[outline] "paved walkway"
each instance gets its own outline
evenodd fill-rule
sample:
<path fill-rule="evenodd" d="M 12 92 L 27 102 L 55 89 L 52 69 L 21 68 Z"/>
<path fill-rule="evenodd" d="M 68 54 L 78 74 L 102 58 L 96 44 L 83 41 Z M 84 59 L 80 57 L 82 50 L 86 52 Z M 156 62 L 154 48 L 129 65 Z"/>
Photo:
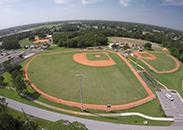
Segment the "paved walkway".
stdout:
<path fill-rule="evenodd" d="M 18 111 L 22 111 L 23 108 L 24 112 L 30 115 L 43 119 L 51 121 L 57 121 L 63 119 L 63 120 L 67 120 L 72 122 L 74 121 L 78 121 L 84 124 L 90 130 L 171 130 L 173 129 L 178 130 L 182 130 L 183 128 L 182 126 L 172 126 L 168 127 L 150 126 L 140 126 L 132 125 L 116 124 L 104 122 L 91 120 L 87 119 L 83 119 L 78 117 L 75 117 L 63 114 L 58 113 L 45 110 L 35 107 L 18 102 L 10 99 L 6 98 L 6 102 L 8 103 L 8 106 Z"/>

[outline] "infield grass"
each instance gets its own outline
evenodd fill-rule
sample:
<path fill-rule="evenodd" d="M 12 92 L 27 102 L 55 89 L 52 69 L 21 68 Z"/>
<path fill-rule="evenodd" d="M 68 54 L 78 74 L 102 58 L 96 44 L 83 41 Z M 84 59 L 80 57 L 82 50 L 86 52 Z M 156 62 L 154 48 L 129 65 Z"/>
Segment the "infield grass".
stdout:
<path fill-rule="evenodd" d="M 109 59 L 107 55 L 102 53 L 97 52 L 99 53 L 96 52 L 94 53 L 87 53 L 87 55 L 86 55 L 88 60 L 108 60 Z"/>

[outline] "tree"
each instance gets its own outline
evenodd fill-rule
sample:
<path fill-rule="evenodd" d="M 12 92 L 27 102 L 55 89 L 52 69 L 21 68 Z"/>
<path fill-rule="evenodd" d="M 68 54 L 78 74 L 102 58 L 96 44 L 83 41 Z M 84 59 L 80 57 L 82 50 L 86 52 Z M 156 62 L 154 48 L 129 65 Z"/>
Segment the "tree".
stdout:
<path fill-rule="evenodd" d="M 146 44 L 145 42 L 144 48 L 148 49 L 148 50 L 152 49 L 152 44 L 148 42 Z"/>
<path fill-rule="evenodd" d="M 10 62 L 12 61 L 7 61 L 3 63 L 3 65 L 5 69 L 5 71 L 9 72 L 10 73 L 11 73 L 16 70 L 17 71 L 21 70 L 22 67 L 19 65 L 17 65 L 13 63 Z"/>
<path fill-rule="evenodd" d="M 0 129 L 3 130 L 20 130 L 21 126 L 23 123 L 24 122 L 22 122 L 17 119 L 13 118 L 13 116 L 11 116 L 11 115 L 7 113 L 1 112 L 0 115 Z"/>
<path fill-rule="evenodd" d="M 21 130 L 38 130 L 38 124 L 33 121 L 29 120 L 25 121 L 21 128 Z"/>
<path fill-rule="evenodd" d="M 16 90 L 19 94 L 23 94 L 26 90 L 27 87 L 25 82 L 21 75 L 20 74 L 15 77 L 17 78 L 14 78 L 13 83 Z"/>
<path fill-rule="evenodd" d="M 4 86 L 3 80 L 4 82 L 4 77 L 2 76 L 0 76 L 0 86 Z"/>
<path fill-rule="evenodd" d="M 22 67 L 19 65 L 14 64 L 9 61 L 8 61 L 4 63 L 5 70 L 11 74 L 11 78 L 13 79 L 13 85 L 18 93 L 19 94 L 24 94 L 22 93 L 26 92 L 27 85 L 25 81 L 24 80 L 23 74 Z"/>
<path fill-rule="evenodd" d="M 47 129 L 50 130 L 60 129 L 61 130 L 88 130 L 85 125 L 82 124 L 78 122 L 72 122 L 72 123 L 68 121 L 61 120 L 50 124 Z"/>
<path fill-rule="evenodd" d="M 2 76 L 0 76 L 0 83 L 2 83 L 4 81 L 4 77 Z"/>
<path fill-rule="evenodd" d="M 30 34 L 29 39 L 30 41 L 34 40 L 35 36 L 34 34 Z"/>
<path fill-rule="evenodd" d="M 20 93 L 20 95 L 26 92 L 27 85 L 23 77 L 23 73 L 21 69 L 22 68 L 17 66 L 15 70 L 11 73 L 11 76 L 13 80 L 13 84 L 15 88 L 19 95 Z"/>
<path fill-rule="evenodd" d="M 0 113 L 3 112 L 3 113 L 7 112 L 7 106 L 6 99 L 4 98 L 0 98 Z"/>
<path fill-rule="evenodd" d="M 4 98 L 0 98 L 0 130 L 38 130 L 38 124 L 32 121 L 27 117 L 25 118 L 28 120 L 24 121 L 19 119 L 20 118 L 15 118 L 10 114 L 9 113 L 7 108 L 7 104 Z"/>
<path fill-rule="evenodd" d="M 123 48 L 125 50 L 130 49 L 129 45 L 127 44 L 125 44 Z"/>
<path fill-rule="evenodd" d="M 11 37 L 7 37 L 7 38 L 3 40 L 2 44 L 2 48 L 5 49 L 16 49 L 20 48 L 19 42 L 18 41 L 16 37 L 10 36 Z"/>

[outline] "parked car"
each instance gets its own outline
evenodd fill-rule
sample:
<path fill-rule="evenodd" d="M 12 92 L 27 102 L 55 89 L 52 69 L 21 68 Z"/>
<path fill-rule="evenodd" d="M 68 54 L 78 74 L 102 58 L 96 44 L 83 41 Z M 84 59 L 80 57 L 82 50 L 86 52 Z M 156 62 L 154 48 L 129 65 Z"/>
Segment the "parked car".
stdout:
<path fill-rule="evenodd" d="M 168 92 L 165 96 L 171 101 L 175 100 L 174 99 Z"/>
<path fill-rule="evenodd" d="M 31 46 L 27 45 L 23 47 L 25 48 L 26 49 L 27 49 Z"/>

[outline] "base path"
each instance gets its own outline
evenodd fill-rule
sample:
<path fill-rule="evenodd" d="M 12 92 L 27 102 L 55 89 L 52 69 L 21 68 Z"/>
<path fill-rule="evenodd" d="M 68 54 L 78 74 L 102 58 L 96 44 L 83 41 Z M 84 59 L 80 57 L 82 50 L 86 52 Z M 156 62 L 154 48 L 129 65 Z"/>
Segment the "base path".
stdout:
<path fill-rule="evenodd" d="M 38 118 L 43 119 L 50 121 L 67 120 L 71 122 L 76 121 L 80 122 L 86 126 L 89 130 L 182 130 L 183 128 L 182 126 L 171 126 L 167 127 L 157 126 L 141 126 L 133 125 L 117 124 L 105 122 L 100 121 L 96 121 L 87 119 L 83 119 L 78 117 L 75 117 L 50 111 L 41 109 L 39 108 L 24 104 L 10 99 L 6 98 L 6 102 L 8 103 L 8 107 L 12 108 L 18 111 L 22 112 L 22 110 L 26 113 L 30 115 Z"/>
<path fill-rule="evenodd" d="M 138 51 L 134 52 L 134 55 L 138 57 L 144 64 L 148 66 L 148 68 L 154 71 L 155 73 L 160 74 L 166 74 L 176 72 L 180 67 L 180 62 L 174 57 L 168 54 L 166 54 L 167 56 L 173 59 L 176 65 L 176 67 L 170 70 L 166 70 L 162 71 L 157 70 L 156 68 L 151 65 L 146 61 L 144 59 L 152 60 L 156 60 L 156 56 L 155 56 L 152 54 L 148 52 L 136 52 Z M 147 56 L 142 56 L 145 55 Z"/>
<path fill-rule="evenodd" d="M 31 87 L 37 92 L 45 98 L 51 101 L 61 104 L 73 107 L 76 107 L 86 109 L 91 109 L 107 111 L 119 110 L 123 110 L 132 108 L 143 104 L 148 102 L 152 100 L 156 97 L 151 90 L 140 76 L 135 70 L 132 66 L 127 60 L 127 59 L 120 54 L 121 53 L 116 53 L 121 59 L 122 60 L 127 64 L 130 69 L 137 78 L 148 94 L 148 96 L 144 98 L 140 99 L 136 101 L 125 104 L 113 105 L 109 108 L 107 108 L 107 105 L 89 104 L 85 104 L 85 102 L 82 106 L 81 103 L 67 100 L 61 99 L 50 95 L 42 91 L 38 88 L 32 83 L 31 83 Z M 31 63 L 36 57 L 40 56 L 41 55 L 37 55 L 33 57 L 27 62 L 27 63 L 24 68 L 24 72 L 25 80 L 29 81 L 31 82 L 29 78 L 27 71 L 28 71 L 28 68 Z M 49 55 L 48 53 L 45 55 Z M 62 51 L 61 55 L 63 53 Z M 49 54 L 52 55 L 52 53 Z M 110 52 L 113 53 L 115 52 Z M 55 53 L 58 54 L 60 53 Z"/>

